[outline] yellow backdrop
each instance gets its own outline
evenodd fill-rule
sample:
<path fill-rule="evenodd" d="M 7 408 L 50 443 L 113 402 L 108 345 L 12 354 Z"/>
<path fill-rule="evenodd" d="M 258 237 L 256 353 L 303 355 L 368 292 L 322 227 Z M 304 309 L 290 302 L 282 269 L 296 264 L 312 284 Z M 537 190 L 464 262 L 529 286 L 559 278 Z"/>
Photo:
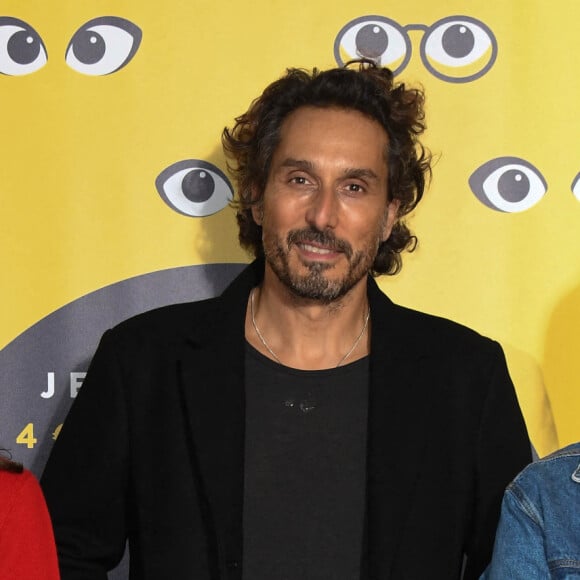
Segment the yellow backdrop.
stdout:
<path fill-rule="evenodd" d="M 312 1 L 303 5 L 273 0 L 246 3 L 168 0 L 162 4 L 132 0 L 42 1 L 3 1 L 0 16 L 0 179 L 1 211 L 0 248 L 4 282 L 0 285 L 2 393 L 0 446 L 9 447 L 18 458 L 40 470 L 72 398 L 80 385 L 100 331 L 139 308 L 209 294 L 223 285 L 248 258 L 238 247 L 234 219 L 226 204 L 232 193 L 219 143 L 220 130 L 288 66 L 327 68 L 362 53 L 397 69 L 401 79 L 423 85 L 428 95 L 428 145 L 437 156 L 433 184 L 410 222 L 421 240 L 417 252 L 407 257 L 400 276 L 380 279 L 382 288 L 399 303 L 454 319 L 502 342 L 534 444 L 541 455 L 579 438 L 580 316 L 580 158 L 576 148 L 579 133 L 580 59 L 576 38 L 580 6 L 575 0 L 491 2 L 483 0 L 409 3 Z M 206 285 L 197 293 L 183 287 L 186 274 Z M 221 274 L 191 267 L 205 264 L 225 265 Z M 204 192 L 196 179 L 210 175 L 213 189 Z M 147 300 L 134 298 L 145 287 Z"/>

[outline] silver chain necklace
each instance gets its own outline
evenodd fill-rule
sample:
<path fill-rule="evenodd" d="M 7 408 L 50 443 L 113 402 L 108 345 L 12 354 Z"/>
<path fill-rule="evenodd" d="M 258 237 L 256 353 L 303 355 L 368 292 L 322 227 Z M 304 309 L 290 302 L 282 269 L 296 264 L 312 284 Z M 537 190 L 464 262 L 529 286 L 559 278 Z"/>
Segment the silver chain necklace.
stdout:
<path fill-rule="evenodd" d="M 279 364 L 283 364 L 264 338 L 258 327 L 255 319 L 254 302 L 254 297 L 256 288 L 253 288 L 250 295 L 250 305 L 252 325 L 258 337 L 263 345 L 272 356 Z M 356 338 L 351 348 L 339 361 L 335 367 L 339 367 L 355 350 L 362 338 L 367 328 L 370 317 L 370 306 L 367 311 L 367 312 L 362 330 Z"/>

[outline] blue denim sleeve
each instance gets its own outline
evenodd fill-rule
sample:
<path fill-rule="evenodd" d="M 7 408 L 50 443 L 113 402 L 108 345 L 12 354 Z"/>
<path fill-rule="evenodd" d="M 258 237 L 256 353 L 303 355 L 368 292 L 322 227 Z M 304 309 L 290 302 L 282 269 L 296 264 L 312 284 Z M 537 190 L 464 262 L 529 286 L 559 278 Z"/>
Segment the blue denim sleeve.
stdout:
<path fill-rule="evenodd" d="M 481 577 L 481 580 L 543 580 L 550 578 L 550 572 L 546 558 L 541 521 L 532 504 L 525 501 L 525 496 L 514 493 L 514 488 L 510 486 L 506 492 L 503 499 L 500 522 L 497 530 L 492 561 L 487 569 Z"/>

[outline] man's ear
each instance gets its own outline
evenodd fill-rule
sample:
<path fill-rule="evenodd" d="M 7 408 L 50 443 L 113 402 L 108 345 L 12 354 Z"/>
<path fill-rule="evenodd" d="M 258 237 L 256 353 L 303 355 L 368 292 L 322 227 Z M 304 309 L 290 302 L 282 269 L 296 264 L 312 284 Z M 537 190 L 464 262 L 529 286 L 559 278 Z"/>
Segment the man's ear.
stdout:
<path fill-rule="evenodd" d="M 386 210 L 386 217 L 381 238 L 381 241 L 384 242 L 388 239 L 391 234 L 393 226 L 396 222 L 400 205 L 400 200 L 396 199 L 392 199 L 389 203 Z"/>
<path fill-rule="evenodd" d="M 261 198 L 255 187 L 252 187 L 251 196 L 250 196 L 252 201 L 255 202 L 259 200 L 258 202 L 251 206 L 251 210 L 252 216 L 256 224 L 260 226 L 262 225 L 263 217 L 263 201 Z"/>

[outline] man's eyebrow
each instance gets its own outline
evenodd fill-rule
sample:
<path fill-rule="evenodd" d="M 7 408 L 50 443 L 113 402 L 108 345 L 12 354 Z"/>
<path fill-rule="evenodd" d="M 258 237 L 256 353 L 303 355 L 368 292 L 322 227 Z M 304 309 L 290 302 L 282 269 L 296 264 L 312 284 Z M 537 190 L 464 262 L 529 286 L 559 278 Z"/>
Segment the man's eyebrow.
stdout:
<path fill-rule="evenodd" d="M 379 176 L 372 170 L 368 168 L 352 168 L 344 170 L 344 174 L 346 178 L 354 178 L 375 180 L 379 180 Z"/>
<path fill-rule="evenodd" d="M 369 168 L 346 168 L 343 173 L 345 178 L 355 178 L 376 180 L 380 179 L 374 171 Z M 286 158 L 280 165 L 280 167 L 285 167 L 301 169 L 307 171 L 314 171 L 315 167 L 313 163 L 307 160 L 304 160 L 292 158 Z"/>
<path fill-rule="evenodd" d="M 279 165 L 282 167 L 287 167 L 301 169 L 311 171 L 314 169 L 314 165 L 311 161 L 297 159 L 293 158 L 287 158 Z"/>

